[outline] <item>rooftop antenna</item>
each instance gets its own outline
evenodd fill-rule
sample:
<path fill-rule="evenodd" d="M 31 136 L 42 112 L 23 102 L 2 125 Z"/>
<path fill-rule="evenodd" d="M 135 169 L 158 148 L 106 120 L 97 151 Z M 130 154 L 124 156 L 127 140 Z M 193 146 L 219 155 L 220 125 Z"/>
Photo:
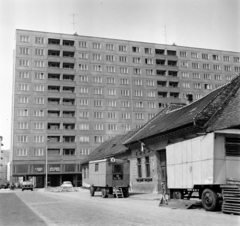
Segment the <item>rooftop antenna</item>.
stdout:
<path fill-rule="evenodd" d="M 73 32 L 76 33 L 75 28 L 75 16 L 78 14 L 72 14 L 73 20 L 72 25 L 73 23 Z"/>

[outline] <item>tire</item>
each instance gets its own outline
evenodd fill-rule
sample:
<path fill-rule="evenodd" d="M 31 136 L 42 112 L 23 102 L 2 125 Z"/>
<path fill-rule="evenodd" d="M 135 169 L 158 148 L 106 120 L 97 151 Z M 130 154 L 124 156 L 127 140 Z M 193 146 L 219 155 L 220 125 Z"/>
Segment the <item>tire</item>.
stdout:
<path fill-rule="evenodd" d="M 94 196 L 95 190 L 93 186 L 91 186 L 90 189 L 90 195 L 93 196 Z"/>
<path fill-rule="evenodd" d="M 108 194 L 107 196 L 107 192 L 106 189 L 102 189 L 102 198 L 107 198 Z"/>
<path fill-rule="evenodd" d="M 205 210 L 208 211 L 214 211 L 218 205 L 218 198 L 216 192 L 210 189 L 205 189 L 202 194 L 202 204 Z"/>
<path fill-rule="evenodd" d="M 173 198 L 176 199 L 183 199 L 183 192 L 180 190 L 174 190 L 173 193 Z"/>
<path fill-rule="evenodd" d="M 128 188 L 126 188 L 123 193 L 124 197 L 124 198 L 128 198 L 129 197 L 129 193 Z"/>

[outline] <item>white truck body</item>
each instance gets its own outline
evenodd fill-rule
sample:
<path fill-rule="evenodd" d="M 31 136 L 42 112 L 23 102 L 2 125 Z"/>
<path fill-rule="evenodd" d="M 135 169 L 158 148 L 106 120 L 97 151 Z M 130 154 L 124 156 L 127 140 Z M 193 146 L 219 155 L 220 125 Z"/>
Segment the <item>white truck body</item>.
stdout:
<path fill-rule="evenodd" d="M 167 173 L 168 189 L 193 189 L 195 185 L 217 185 L 226 184 L 228 179 L 233 179 L 240 180 L 240 156 L 226 156 L 225 145 L 225 137 L 240 138 L 240 131 L 232 129 L 228 130 L 217 131 L 191 139 L 166 146 L 167 166 Z"/>

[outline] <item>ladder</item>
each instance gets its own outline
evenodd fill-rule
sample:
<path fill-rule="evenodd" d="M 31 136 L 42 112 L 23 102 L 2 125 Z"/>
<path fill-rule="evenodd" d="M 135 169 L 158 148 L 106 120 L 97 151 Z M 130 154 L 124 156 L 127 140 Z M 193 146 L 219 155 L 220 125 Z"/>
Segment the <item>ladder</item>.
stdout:
<path fill-rule="evenodd" d="M 120 188 L 114 187 L 113 190 L 114 195 L 115 194 L 117 198 L 124 198 L 124 197 L 123 193 L 122 188 Z"/>

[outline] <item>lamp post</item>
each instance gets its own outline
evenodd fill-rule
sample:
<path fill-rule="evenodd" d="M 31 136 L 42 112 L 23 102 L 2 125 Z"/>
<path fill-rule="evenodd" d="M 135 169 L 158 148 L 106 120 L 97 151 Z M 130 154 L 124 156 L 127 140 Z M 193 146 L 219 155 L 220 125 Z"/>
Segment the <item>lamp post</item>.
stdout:
<path fill-rule="evenodd" d="M 47 179 L 48 175 L 48 156 L 47 145 L 46 148 L 46 157 L 45 161 L 46 159 L 45 166 L 45 188 L 47 188 L 48 177 Z"/>

